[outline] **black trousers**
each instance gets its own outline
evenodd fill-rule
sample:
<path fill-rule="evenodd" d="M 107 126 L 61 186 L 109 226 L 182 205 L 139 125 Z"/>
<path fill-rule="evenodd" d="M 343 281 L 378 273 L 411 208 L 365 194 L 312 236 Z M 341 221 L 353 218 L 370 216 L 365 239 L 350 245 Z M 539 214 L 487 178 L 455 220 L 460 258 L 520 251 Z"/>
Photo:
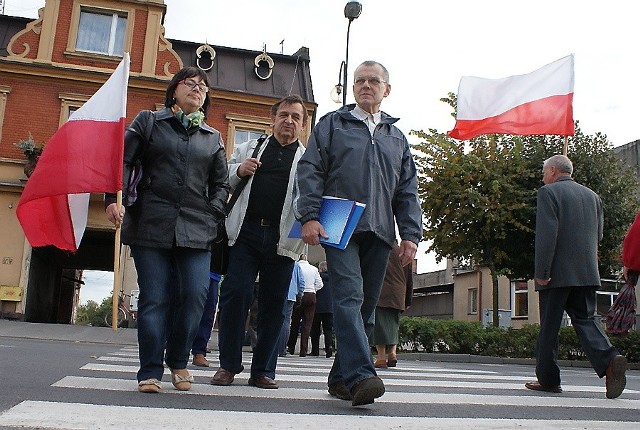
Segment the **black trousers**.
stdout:
<path fill-rule="evenodd" d="M 562 288 L 550 288 L 539 291 L 540 317 L 540 330 L 536 347 L 536 356 L 537 360 L 536 373 L 538 380 L 542 385 L 553 386 L 559 386 L 561 381 L 560 376 L 560 370 L 557 363 L 558 347 L 558 338 L 564 310 L 568 314 L 583 349 L 599 377 L 603 377 L 612 358 L 620 353 L 611 344 L 599 322 L 595 319 L 596 287 L 566 287 Z"/>
<path fill-rule="evenodd" d="M 333 342 L 333 313 L 315 313 L 311 329 L 310 337 L 311 341 L 311 355 L 319 355 L 319 342 L 321 330 L 324 335 L 325 351 L 327 353 L 334 351 Z"/>

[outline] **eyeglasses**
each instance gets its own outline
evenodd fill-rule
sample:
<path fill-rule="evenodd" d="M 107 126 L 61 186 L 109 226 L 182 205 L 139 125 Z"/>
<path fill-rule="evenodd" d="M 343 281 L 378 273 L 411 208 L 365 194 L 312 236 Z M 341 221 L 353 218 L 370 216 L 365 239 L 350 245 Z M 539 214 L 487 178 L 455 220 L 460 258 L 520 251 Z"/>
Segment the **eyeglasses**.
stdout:
<path fill-rule="evenodd" d="M 370 86 L 372 86 L 376 87 L 387 83 L 386 81 L 379 78 L 379 77 L 374 76 L 366 78 L 367 77 L 357 77 L 354 82 L 355 85 L 360 86 L 364 85 L 367 81 L 369 82 Z"/>
<path fill-rule="evenodd" d="M 197 83 L 197 82 L 189 78 L 182 81 L 181 82 L 192 90 L 196 90 L 200 92 L 205 93 L 209 91 L 209 89 L 206 85 Z"/>

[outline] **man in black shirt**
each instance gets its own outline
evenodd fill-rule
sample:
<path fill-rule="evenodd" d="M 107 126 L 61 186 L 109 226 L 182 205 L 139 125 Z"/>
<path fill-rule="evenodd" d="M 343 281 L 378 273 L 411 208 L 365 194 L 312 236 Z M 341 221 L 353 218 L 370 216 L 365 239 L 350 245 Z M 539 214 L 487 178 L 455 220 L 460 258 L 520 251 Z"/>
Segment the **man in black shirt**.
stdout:
<path fill-rule="evenodd" d="M 238 145 L 229 161 L 229 181 L 232 188 L 236 187 L 244 177 L 249 177 L 247 185 L 241 193 L 226 221 L 226 228 L 231 248 L 228 272 L 221 286 L 219 310 L 219 335 L 220 367 L 210 382 L 215 385 L 231 385 L 235 375 L 243 370 L 242 359 L 242 349 L 246 317 L 253 298 L 253 283 L 259 273 L 257 342 L 253 354 L 249 385 L 269 389 L 279 388 L 275 380 L 278 341 L 284 318 L 284 309 L 295 259 L 303 252 L 304 243 L 300 240 L 287 237 L 295 219 L 292 208 L 293 185 L 298 161 L 304 152 L 304 146 L 300 143 L 299 138 L 307 123 L 308 115 L 302 99 L 298 96 L 289 96 L 272 105 L 273 135 L 268 137 L 254 155 L 258 142 L 254 140 Z"/>

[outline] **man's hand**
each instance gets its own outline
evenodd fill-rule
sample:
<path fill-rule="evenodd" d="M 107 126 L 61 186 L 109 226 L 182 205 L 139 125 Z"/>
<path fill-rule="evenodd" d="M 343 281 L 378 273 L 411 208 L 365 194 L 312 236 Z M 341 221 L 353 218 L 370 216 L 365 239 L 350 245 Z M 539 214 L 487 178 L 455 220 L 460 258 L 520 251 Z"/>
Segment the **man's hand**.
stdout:
<path fill-rule="evenodd" d="M 237 177 L 253 176 L 258 168 L 261 166 L 261 162 L 256 158 L 248 158 L 243 161 L 237 170 Z"/>
<path fill-rule="evenodd" d="M 544 286 L 548 285 L 550 282 L 551 278 L 544 279 L 536 278 L 535 277 L 535 282 L 539 285 Z"/>
<path fill-rule="evenodd" d="M 400 244 L 399 255 L 403 267 L 409 264 L 414 260 L 417 250 L 417 245 L 410 241 L 406 240 L 402 240 Z"/>
<path fill-rule="evenodd" d="M 125 213 L 125 207 L 121 205 L 119 213 L 118 210 L 117 203 L 113 203 L 107 206 L 105 210 L 108 220 L 116 226 L 120 226 L 123 220 Z"/>
<path fill-rule="evenodd" d="M 301 236 L 304 243 L 311 245 L 317 245 L 320 243 L 319 239 L 321 237 L 328 240 L 328 235 L 318 220 L 312 220 L 305 223 L 302 227 L 302 231 Z"/>

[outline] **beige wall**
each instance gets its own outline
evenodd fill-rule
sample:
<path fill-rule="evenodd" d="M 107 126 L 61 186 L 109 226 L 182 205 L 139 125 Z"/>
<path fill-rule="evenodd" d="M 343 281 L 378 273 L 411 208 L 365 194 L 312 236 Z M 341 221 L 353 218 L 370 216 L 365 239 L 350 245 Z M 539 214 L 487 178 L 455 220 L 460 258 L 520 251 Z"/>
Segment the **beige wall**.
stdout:
<path fill-rule="evenodd" d="M 481 321 L 483 309 L 493 309 L 493 292 L 492 281 L 490 272 L 487 268 L 483 268 L 480 272 L 475 270 L 471 271 L 460 272 L 454 276 L 454 303 L 453 316 L 454 320 L 471 321 Z M 538 297 L 534 289 L 533 281 L 528 281 L 528 317 L 523 318 L 521 317 L 516 318 L 512 317 L 512 327 L 519 328 L 526 324 L 539 323 Z M 511 297 L 511 289 L 510 280 L 506 277 L 502 276 L 498 278 L 499 310 L 512 310 Z M 468 291 L 474 288 L 478 288 L 478 313 L 470 314 L 468 311 L 469 307 L 468 298 L 469 296 Z"/>

